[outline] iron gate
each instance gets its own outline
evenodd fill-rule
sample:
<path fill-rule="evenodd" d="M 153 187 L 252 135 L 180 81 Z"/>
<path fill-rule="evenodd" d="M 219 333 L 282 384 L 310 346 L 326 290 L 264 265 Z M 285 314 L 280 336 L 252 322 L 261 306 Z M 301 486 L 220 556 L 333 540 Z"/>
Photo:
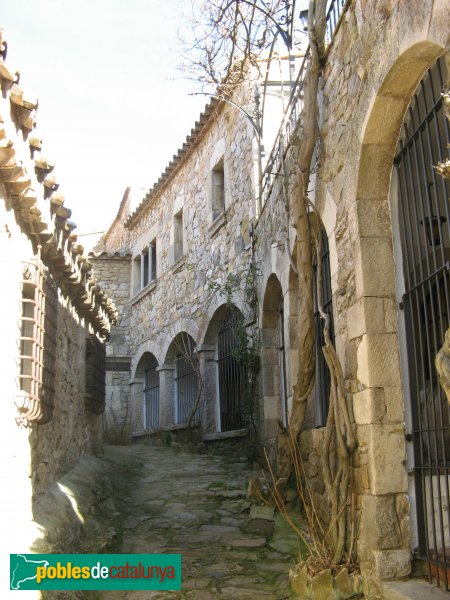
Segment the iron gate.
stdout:
<path fill-rule="evenodd" d="M 176 360 L 176 375 L 175 379 L 176 391 L 176 423 L 180 424 L 187 423 L 191 414 L 194 409 L 197 402 L 198 390 L 198 358 L 195 352 L 195 343 L 190 336 L 185 335 L 181 341 L 183 352 L 178 352 Z M 198 406 L 192 419 L 195 422 L 200 420 L 200 411 Z"/>
<path fill-rule="evenodd" d="M 156 359 L 153 357 L 144 372 L 144 428 L 147 430 L 154 429 L 159 427 L 159 415 L 160 411 L 159 404 L 159 374 L 157 370 L 158 365 Z"/>
<path fill-rule="evenodd" d="M 397 157 L 399 217 L 405 292 L 403 297 L 412 417 L 412 431 L 406 438 L 413 442 L 414 458 L 413 471 L 416 497 L 418 546 L 416 553 L 418 558 L 426 561 L 429 579 L 448 589 L 450 568 L 449 505 L 450 443 L 449 410 L 446 398 L 438 382 L 434 361 L 436 353 L 442 346 L 445 332 L 449 325 L 449 286 L 450 236 L 449 191 L 445 180 L 437 174 L 433 166 L 446 158 L 449 139 L 449 126 L 445 116 L 441 95 L 447 76 L 444 60 L 439 60 L 423 78 L 409 107 L 401 134 Z"/>
<path fill-rule="evenodd" d="M 235 322 L 243 317 L 236 311 L 229 310 L 221 328 L 218 334 L 218 365 L 221 431 L 230 431 L 239 429 L 244 426 L 242 416 L 243 394 L 245 379 L 245 369 L 235 355 L 236 343 Z"/>

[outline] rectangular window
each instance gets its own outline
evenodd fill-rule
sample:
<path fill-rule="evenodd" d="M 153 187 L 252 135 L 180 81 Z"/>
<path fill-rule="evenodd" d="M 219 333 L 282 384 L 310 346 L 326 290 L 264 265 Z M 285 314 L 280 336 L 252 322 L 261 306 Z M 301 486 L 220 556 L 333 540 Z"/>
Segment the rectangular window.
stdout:
<path fill-rule="evenodd" d="M 91 335 L 86 341 L 85 385 L 85 405 L 88 410 L 95 414 L 103 414 L 105 406 L 105 344 L 100 341 L 95 335 Z"/>
<path fill-rule="evenodd" d="M 324 335 L 324 322 L 319 311 L 317 294 L 318 278 L 318 270 L 321 269 L 321 279 L 322 285 L 321 294 L 322 306 L 324 311 L 329 317 L 329 335 L 332 343 L 334 343 L 334 330 L 330 262 L 330 257 L 327 233 L 323 227 L 321 234 L 322 240 L 322 257 L 315 257 L 314 272 L 314 315 L 315 337 L 316 369 L 316 389 L 315 393 L 316 407 L 315 423 L 316 427 L 324 427 L 326 424 L 328 413 L 330 389 L 330 372 L 324 357 L 322 348 L 325 344 Z"/>
<path fill-rule="evenodd" d="M 181 209 L 174 217 L 174 263 L 181 259 L 184 254 L 183 241 L 183 212 Z"/>
<path fill-rule="evenodd" d="M 135 296 L 143 289 L 152 281 L 156 280 L 157 272 L 156 238 L 136 256 L 133 261 L 133 280 L 134 282 L 133 289 Z"/>
<path fill-rule="evenodd" d="M 223 157 L 217 164 L 212 171 L 212 177 L 211 182 L 212 186 L 211 191 L 211 196 L 212 218 L 214 222 L 224 211 L 225 207 L 225 187 L 224 166 Z"/>

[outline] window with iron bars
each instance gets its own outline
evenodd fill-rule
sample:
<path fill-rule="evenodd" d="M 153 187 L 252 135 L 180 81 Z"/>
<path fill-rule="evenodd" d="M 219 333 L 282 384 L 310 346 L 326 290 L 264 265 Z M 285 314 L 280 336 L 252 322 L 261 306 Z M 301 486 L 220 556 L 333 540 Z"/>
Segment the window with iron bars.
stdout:
<path fill-rule="evenodd" d="M 159 382 L 158 364 L 156 358 L 152 357 L 144 371 L 144 388 L 143 421 L 144 429 L 147 430 L 155 429 L 159 427 L 160 410 L 159 401 L 159 393 L 160 389 Z"/>
<path fill-rule="evenodd" d="M 55 378 L 57 295 L 57 288 L 41 259 L 41 250 L 39 246 L 36 257 L 23 263 L 19 347 L 20 372 L 18 378 L 20 391 L 17 395 L 16 403 L 19 414 L 16 420 L 20 426 L 30 426 L 33 422 L 41 424 L 49 423 L 53 415 L 55 384 Z"/>
<path fill-rule="evenodd" d="M 315 397 L 316 406 L 315 417 L 315 427 L 322 427 L 326 425 L 328 413 L 330 389 L 330 373 L 323 354 L 322 348 L 325 342 L 324 337 L 324 322 L 319 311 L 317 299 L 317 289 L 318 269 L 321 268 L 321 299 L 324 312 L 329 316 L 330 324 L 330 338 L 332 343 L 334 343 L 334 333 L 333 314 L 329 247 L 327 234 L 324 228 L 322 228 L 321 235 L 321 255 L 319 264 L 314 264 L 314 313 L 315 335 L 316 372 Z"/>
<path fill-rule="evenodd" d="M 133 260 L 133 278 L 134 282 L 133 293 L 137 294 L 157 278 L 157 264 L 156 237 L 153 241 L 139 253 Z"/>
<path fill-rule="evenodd" d="M 199 372 L 198 358 L 195 352 L 196 345 L 193 339 L 186 334 L 183 336 L 179 336 L 178 344 L 179 348 L 176 359 L 175 383 L 176 397 L 176 409 L 175 416 L 177 424 L 187 423 L 191 414 L 195 407 L 198 398 Z M 199 407 L 198 406 L 192 420 L 197 423 L 200 419 Z"/>

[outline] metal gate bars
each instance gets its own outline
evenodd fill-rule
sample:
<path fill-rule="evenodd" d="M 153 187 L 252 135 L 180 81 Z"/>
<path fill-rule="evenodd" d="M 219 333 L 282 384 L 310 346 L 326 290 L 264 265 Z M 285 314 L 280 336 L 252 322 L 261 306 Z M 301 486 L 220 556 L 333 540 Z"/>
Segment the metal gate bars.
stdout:
<path fill-rule="evenodd" d="M 184 333 L 179 335 L 177 339 L 177 345 L 179 349 L 176 359 L 176 374 L 175 378 L 176 394 L 176 423 L 179 424 L 187 423 L 192 415 L 192 420 L 197 423 L 200 419 L 200 409 L 197 405 L 199 384 L 199 371 L 198 358 L 195 352 L 195 342 L 190 336 Z M 195 413 L 193 414 L 195 408 Z"/>
<path fill-rule="evenodd" d="M 446 158 L 449 139 L 449 124 L 445 117 L 441 94 L 447 79 L 445 63 L 442 58 L 428 72 L 421 82 L 407 112 L 395 161 L 398 173 L 399 217 L 405 292 L 403 297 L 413 430 L 410 435 L 414 450 L 414 475 L 417 510 L 418 558 L 426 561 L 429 578 L 449 590 L 450 567 L 449 498 L 450 447 L 449 408 L 444 394 L 438 382 L 434 361 L 437 352 L 442 346 L 445 332 L 449 325 L 450 303 L 450 235 L 449 190 L 446 181 L 437 174 L 433 166 Z"/>
<path fill-rule="evenodd" d="M 239 429 L 244 426 L 242 415 L 243 405 L 243 388 L 245 381 L 245 369 L 239 360 L 235 357 L 234 352 L 236 344 L 234 326 L 238 319 L 243 319 L 237 310 L 229 310 L 226 316 L 221 329 L 218 333 L 218 371 L 220 406 L 220 419 L 221 431 L 230 431 Z"/>
<path fill-rule="evenodd" d="M 160 413 L 159 400 L 159 374 L 157 370 L 158 364 L 155 357 L 152 357 L 144 372 L 144 417 L 143 415 L 144 427 L 147 430 L 154 429 L 159 427 L 159 417 Z"/>

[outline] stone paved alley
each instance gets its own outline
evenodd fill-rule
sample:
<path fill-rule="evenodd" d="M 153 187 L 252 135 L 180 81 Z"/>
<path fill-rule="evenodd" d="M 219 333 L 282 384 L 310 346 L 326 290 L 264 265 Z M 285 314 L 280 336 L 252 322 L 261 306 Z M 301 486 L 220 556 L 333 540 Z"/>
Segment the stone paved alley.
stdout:
<path fill-rule="evenodd" d="M 124 467 L 126 476 L 118 490 L 117 506 L 120 510 L 119 536 L 113 553 L 181 553 L 183 566 L 182 581 L 182 592 L 103 592 L 101 599 L 139 599 L 203 600 L 228 599 L 277 599 L 289 598 L 288 572 L 299 549 L 298 538 L 279 515 L 274 516 L 271 508 L 254 505 L 247 500 L 246 493 L 249 476 L 256 473 L 245 462 L 227 456 L 190 454 L 170 448 L 134 445 L 106 448 L 106 458 Z"/>

